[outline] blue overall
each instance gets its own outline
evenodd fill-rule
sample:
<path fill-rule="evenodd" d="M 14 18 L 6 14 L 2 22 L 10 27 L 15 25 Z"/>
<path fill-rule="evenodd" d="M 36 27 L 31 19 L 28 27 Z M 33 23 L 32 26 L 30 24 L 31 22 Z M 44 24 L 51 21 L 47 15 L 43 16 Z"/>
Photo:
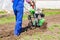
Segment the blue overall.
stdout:
<path fill-rule="evenodd" d="M 14 31 L 14 35 L 15 35 L 19 36 L 22 30 L 22 20 L 24 8 L 24 0 L 14 0 L 13 3 L 13 9 L 16 19 L 16 23 Z"/>

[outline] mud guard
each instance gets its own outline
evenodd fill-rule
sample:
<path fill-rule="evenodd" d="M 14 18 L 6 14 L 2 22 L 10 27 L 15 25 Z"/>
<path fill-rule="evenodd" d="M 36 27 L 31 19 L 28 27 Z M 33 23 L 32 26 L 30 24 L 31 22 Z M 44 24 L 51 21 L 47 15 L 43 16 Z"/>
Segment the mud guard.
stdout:
<path fill-rule="evenodd" d="M 38 25 L 41 26 L 42 26 L 45 21 L 44 17 L 43 19 L 42 17 L 39 21 Z"/>

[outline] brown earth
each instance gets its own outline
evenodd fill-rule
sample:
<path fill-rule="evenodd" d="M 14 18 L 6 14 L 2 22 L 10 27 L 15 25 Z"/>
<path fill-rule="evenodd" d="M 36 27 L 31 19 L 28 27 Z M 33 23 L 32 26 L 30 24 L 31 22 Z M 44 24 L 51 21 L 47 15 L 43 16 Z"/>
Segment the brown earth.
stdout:
<path fill-rule="evenodd" d="M 0 38 L 3 40 L 16 40 L 18 38 L 14 36 L 13 32 L 15 23 L 9 23 L 7 24 L 0 25 Z M 55 15 L 46 17 L 45 18 L 47 22 L 47 27 L 48 27 L 54 24 L 60 24 L 60 13 L 59 15 Z M 35 32 L 42 32 L 40 31 L 44 32 L 43 28 L 42 30 L 39 28 L 38 28 L 31 30 L 28 28 L 28 29 L 27 32 L 25 28 L 27 28 L 26 25 L 27 27 L 28 21 L 29 20 L 27 20 L 23 21 L 23 23 L 24 32 L 22 32 L 22 34 L 20 36 L 27 34 L 27 35 L 31 35 Z M 46 30 L 45 28 L 45 32 L 47 33 Z M 48 31 L 48 33 L 49 33 L 49 32 Z"/>

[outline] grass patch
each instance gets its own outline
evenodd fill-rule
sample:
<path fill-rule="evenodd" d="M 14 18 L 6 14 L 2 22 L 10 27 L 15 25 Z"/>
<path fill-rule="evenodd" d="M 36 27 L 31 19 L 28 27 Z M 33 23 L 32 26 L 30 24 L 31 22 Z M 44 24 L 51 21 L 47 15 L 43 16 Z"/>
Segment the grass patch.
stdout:
<path fill-rule="evenodd" d="M 51 35 L 42 35 L 41 38 L 43 40 L 55 40 L 57 38 L 55 36 Z"/>
<path fill-rule="evenodd" d="M 23 40 L 21 39 L 26 40 L 40 40 L 40 34 L 42 33 L 38 32 L 36 32 L 31 35 L 24 34 L 20 36 L 22 36 L 22 39 L 21 37 L 16 40 Z"/>
<path fill-rule="evenodd" d="M 30 36 L 31 35 L 24 35 L 22 38 L 22 39 L 27 40 L 53 40 L 58 39 L 58 37 L 51 35 L 43 34 L 45 35 L 41 34 L 38 34 L 40 33 L 36 34 L 34 32 L 34 34 Z M 21 40 L 21 38 L 20 38 L 16 40 Z"/>
<path fill-rule="evenodd" d="M 27 40 L 58 40 L 56 39 L 60 40 L 60 35 L 59 36 L 48 34 L 39 32 L 35 32 L 35 33 L 31 35 L 32 36 L 25 34 L 27 35 L 23 35 L 22 39 Z M 59 29 L 60 26 L 57 24 L 55 24 L 51 26 L 47 29 L 51 31 L 54 32 L 54 28 L 58 27 Z M 57 32 L 57 34 L 60 34 L 60 33 L 60 32 Z M 18 40 L 20 40 L 19 38 Z M 53 33 L 53 34 L 54 34 L 55 33 Z"/>
<path fill-rule="evenodd" d="M 23 20 L 26 20 L 28 16 L 29 15 L 23 15 Z"/>
<path fill-rule="evenodd" d="M 41 33 L 39 32 L 35 33 L 32 35 L 33 40 L 34 39 L 35 40 L 40 40 L 41 38 L 40 39 Z"/>
<path fill-rule="evenodd" d="M 55 24 L 53 25 L 49 27 L 48 26 L 48 30 L 52 31 L 53 33 L 54 29 L 54 28 L 58 27 L 56 28 L 60 29 L 60 26 L 56 24 Z"/>
<path fill-rule="evenodd" d="M 60 25 L 56 24 L 52 26 L 59 28 L 57 29 L 60 29 Z"/>
<path fill-rule="evenodd" d="M 11 23 L 11 22 L 15 22 L 15 16 L 8 16 L 10 17 L 6 17 L 0 18 L 0 24 Z M 27 16 L 25 14 L 23 17 L 23 20 L 26 20 L 27 18 Z"/>
<path fill-rule="evenodd" d="M 60 11 L 54 11 L 50 12 L 46 11 L 47 12 L 43 12 L 46 16 L 57 15 L 55 14 L 60 14 Z"/>
<path fill-rule="evenodd" d="M 31 38 L 31 36 L 27 35 L 25 35 L 27 36 L 22 39 L 26 40 L 30 40 Z"/>
<path fill-rule="evenodd" d="M 60 26 L 56 24 L 52 25 L 55 27 L 59 27 Z"/>
<path fill-rule="evenodd" d="M 57 34 L 60 34 L 60 32 L 57 32 Z"/>
<path fill-rule="evenodd" d="M 15 22 L 15 16 L 8 16 L 10 17 L 6 17 L 0 18 L 0 24 L 11 23 L 11 22 Z M 23 20 L 26 20 L 27 18 L 27 16 L 25 14 L 23 17 Z"/>
<path fill-rule="evenodd" d="M 49 28 L 48 26 L 48 30 L 53 32 L 54 30 L 54 26 L 50 26 Z"/>
<path fill-rule="evenodd" d="M 0 11 L 0 14 L 4 14 L 8 12 L 5 11 Z"/>
<path fill-rule="evenodd" d="M 10 23 L 11 22 L 15 22 L 15 17 L 13 15 L 12 17 L 8 17 L 0 18 L 0 24 Z M 58 11 L 54 11 L 50 12 L 48 11 L 44 11 L 44 13 L 46 16 L 57 15 L 55 14 L 60 14 L 60 12 Z M 23 17 L 23 20 L 26 20 L 28 16 L 28 15 L 25 14 Z M 0 14 L 5 14 L 7 12 L 3 11 L 0 11 Z M 50 29 L 51 30 L 54 28 Z"/>
<path fill-rule="evenodd" d="M 58 37 L 58 40 L 60 40 L 60 34 Z"/>
<path fill-rule="evenodd" d="M 2 38 L 0 38 L 0 40 L 2 40 Z"/>
<path fill-rule="evenodd" d="M 0 18 L 0 24 L 10 23 L 11 22 L 15 22 L 15 17 L 13 16 L 8 16 L 10 17 L 6 17 Z"/>
<path fill-rule="evenodd" d="M 44 11 L 43 13 L 47 16 L 52 16 L 53 15 L 60 14 L 60 11 L 51 11 L 53 12 Z M 28 16 L 29 15 L 24 15 L 23 19 L 26 20 Z"/>

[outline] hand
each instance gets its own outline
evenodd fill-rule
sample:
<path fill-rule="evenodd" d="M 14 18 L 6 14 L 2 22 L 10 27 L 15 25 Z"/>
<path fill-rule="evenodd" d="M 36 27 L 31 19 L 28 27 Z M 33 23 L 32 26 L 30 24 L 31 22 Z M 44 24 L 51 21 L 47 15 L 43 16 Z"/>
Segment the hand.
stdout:
<path fill-rule="evenodd" d="M 11 1 L 14 2 L 14 0 Z"/>
<path fill-rule="evenodd" d="M 26 0 L 27 4 L 28 3 L 32 0 Z"/>

